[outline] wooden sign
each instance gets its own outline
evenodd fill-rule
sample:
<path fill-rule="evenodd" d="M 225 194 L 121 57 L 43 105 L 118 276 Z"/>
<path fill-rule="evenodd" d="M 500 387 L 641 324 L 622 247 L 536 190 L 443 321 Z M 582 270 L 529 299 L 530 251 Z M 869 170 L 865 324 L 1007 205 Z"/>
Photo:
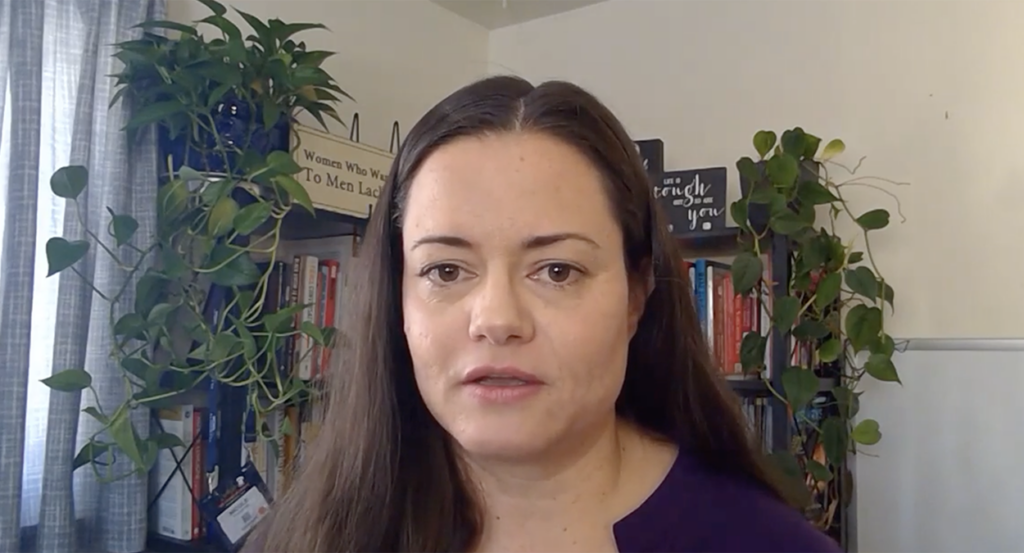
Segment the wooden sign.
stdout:
<path fill-rule="evenodd" d="M 293 124 L 291 136 L 292 157 L 303 169 L 294 177 L 304 185 L 315 207 L 359 218 L 368 218 L 379 197 L 395 156 L 389 152 L 315 130 L 299 124 Z"/>
<path fill-rule="evenodd" d="M 654 186 L 654 196 L 669 220 L 670 224 L 669 231 L 675 235 L 683 235 L 706 232 L 722 229 L 726 226 L 726 209 L 727 169 L 722 167 L 691 170 L 664 172 L 660 184 Z"/>

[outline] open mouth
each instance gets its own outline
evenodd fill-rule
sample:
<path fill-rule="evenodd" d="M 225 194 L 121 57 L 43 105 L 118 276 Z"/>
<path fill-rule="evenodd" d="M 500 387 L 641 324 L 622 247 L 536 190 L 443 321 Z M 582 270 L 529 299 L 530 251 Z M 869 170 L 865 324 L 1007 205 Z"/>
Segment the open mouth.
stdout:
<path fill-rule="evenodd" d="M 539 384 L 539 382 L 527 380 L 516 377 L 494 376 L 486 376 L 470 381 L 470 384 L 485 386 L 508 387 L 534 385 Z"/>

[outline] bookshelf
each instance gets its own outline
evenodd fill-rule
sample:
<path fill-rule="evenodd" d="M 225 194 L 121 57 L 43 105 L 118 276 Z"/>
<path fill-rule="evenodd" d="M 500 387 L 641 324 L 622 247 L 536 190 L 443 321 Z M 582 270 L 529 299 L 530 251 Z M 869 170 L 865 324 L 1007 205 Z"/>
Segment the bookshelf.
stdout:
<path fill-rule="evenodd" d="M 247 450 L 252 444 L 251 428 L 246 427 L 248 406 L 247 387 L 220 385 L 218 393 L 208 394 L 205 380 L 197 388 L 178 396 L 176 404 L 195 406 L 197 419 L 201 408 L 204 412 L 201 430 L 204 434 L 200 445 L 193 441 L 192 447 L 205 447 L 202 461 L 191 461 L 200 465 L 205 464 L 205 457 L 211 455 L 216 459 L 217 487 L 207 486 L 208 474 L 192 468 L 192 478 L 185 476 L 190 495 L 198 477 L 200 489 L 226 494 L 231 490 L 236 475 L 242 474 L 245 459 L 253 460 Z M 277 263 L 287 263 L 286 273 L 292 277 L 293 255 L 310 254 L 307 244 L 318 244 L 312 248 L 314 252 L 323 252 L 325 247 L 346 242 L 345 237 L 354 239 L 363 233 L 367 220 L 317 208 L 315 217 L 299 208 L 286 214 L 281 227 L 281 242 L 277 250 Z M 205 534 L 190 540 L 173 538 L 154 531 L 151 525 L 147 538 L 145 551 L 151 553 L 227 553 L 227 549 L 213 537 Z M 192 516 L 193 525 L 199 524 L 205 531 L 210 514 L 203 509 L 193 495 L 191 503 L 197 507 Z M 150 492 L 149 507 L 151 510 L 159 495 L 173 476 L 162 478 Z M 215 439 L 210 439 L 206 421 L 210 413 L 217 413 L 217 434 Z M 338 250 L 342 269 L 338 271 L 340 279 L 352 250 Z M 175 462 L 179 463 L 182 477 L 189 472 L 182 455 L 175 453 Z M 261 477 L 266 485 L 269 476 L 259 467 Z M 335 318 L 327 324 L 336 326 L 337 315 L 335 310 Z M 335 258 L 321 256 L 318 261 Z M 155 424 L 160 424 L 158 417 L 154 414 Z M 305 398 L 297 403 L 309 404 Z"/>
<path fill-rule="evenodd" d="M 739 380 L 726 378 L 730 387 L 743 400 L 753 397 L 762 398 L 767 402 L 770 415 L 769 438 L 765 444 L 767 452 L 790 451 L 800 422 L 799 417 L 791 411 L 788 405 L 773 394 L 764 380 L 757 378 Z M 728 227 L 704 233 L 694 233 L 675 237 L 685 259 L 705 258 L 725 260 L 740 253 L 742 244 L 739 228 Z M 769 230 L 761 247 L 773 288 L 772 295 L 778 297 L 787 295 L 787 285 L 792 274 L 791 257 L 793 253 L 789 237 L 775 234 Z M 790 333 L 781 332 L 773 326 L 769 338 L 769 348 L 765 361 L 770 370 L 768 381 L 777 392 L 783 393 L 782 369 L 792 364 L 793 344 Z M 845 368 L 841 357 L 832 363 L 814 363 L 812 367 L 818 375 L 817 399 L 828 406 L 818 408 L 832 414 L 837 408 L 832 389 L 837 386 Z M 848 543 L 850 528 L 848 507 L 841 500 L 835 524 L 829 528 L 829 533 L 843 544 Z M 851 492 L 841 487 L 839 492 L 841 496 Z M 811 410 L 815 408 L 813 404 L 804 409 Z"/>
<path fill-rule="evenodd" d="M 784 403 L 772 394 L 765 382 L 759 378 L 735 379 L 727 378 L 728 385 L 742 398 L 761 398 L 766 405 L 769 418 L 768 425 L 770 435 L 765 446 L 773 451 L 789 449 L 791 434 L 790 430 L 791 418 Z M 737 255 L 741 246 L 741 231 L 734 226 L 710 231 L 676 235 L 676 241 L 685 259 L 690 260 L 699 258 L 724 259 Z M 769 233 L 761 247 L 767 257 L 767 266 L 774 284 L 773 294 L 784 295 L 790 274 L 789 257 L 789 244 L 787 237 Z M 782 390 L 781 369 L 788 364 L 788 335 L 782 334 L 773 329 L 769 341 L 766 365 L 771 368 L 769 381 L 775 390 Z"/>

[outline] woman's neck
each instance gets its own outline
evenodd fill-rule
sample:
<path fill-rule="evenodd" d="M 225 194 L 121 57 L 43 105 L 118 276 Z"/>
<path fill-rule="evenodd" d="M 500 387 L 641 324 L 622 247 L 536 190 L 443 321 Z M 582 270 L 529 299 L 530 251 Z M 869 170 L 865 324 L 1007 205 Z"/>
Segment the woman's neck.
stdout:
<path fill-rule="evenodd" d="M 591 536 L 595 527 L 610 527 L 618 511 L 624 465 L 636 459 L 636 448 L 641 440 L 636 430 L 613 419 L 584 438 L 563 441 L 558 450 L 548 452 L 541 458 L 517 463 L 474 458 L 468 455 L 464 458 L 470 478 L 477 488 L 485 515 L 481 549 L 490 549 L 489 545 L 500 544 L 500 549 L 546 550 L 559 547 L 558 541 L 568 539 L 575 543 L 578 539 L 572 537 L 574 528 Z"/>

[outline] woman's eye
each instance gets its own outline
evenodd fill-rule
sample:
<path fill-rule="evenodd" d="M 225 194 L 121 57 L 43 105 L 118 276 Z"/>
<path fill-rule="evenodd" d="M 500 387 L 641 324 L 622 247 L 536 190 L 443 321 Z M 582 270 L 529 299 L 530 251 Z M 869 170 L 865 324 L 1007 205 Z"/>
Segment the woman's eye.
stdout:
<path fill-rule="evenodd" d="M 561 264 L 553 264 L 546 267 L 547 276 L 553 283 L 563 283 L 569 280 L 572 276 L 573 268 L 567 265 Z"/>
<path fill-rule="evenodd" d="M 436 276 L 436 279 L 444 283 L 451 283 L 456 281 L 461 274 L 461 270 L 458 266 L 447 264 L 436 266 L 432 269 Z"/>

